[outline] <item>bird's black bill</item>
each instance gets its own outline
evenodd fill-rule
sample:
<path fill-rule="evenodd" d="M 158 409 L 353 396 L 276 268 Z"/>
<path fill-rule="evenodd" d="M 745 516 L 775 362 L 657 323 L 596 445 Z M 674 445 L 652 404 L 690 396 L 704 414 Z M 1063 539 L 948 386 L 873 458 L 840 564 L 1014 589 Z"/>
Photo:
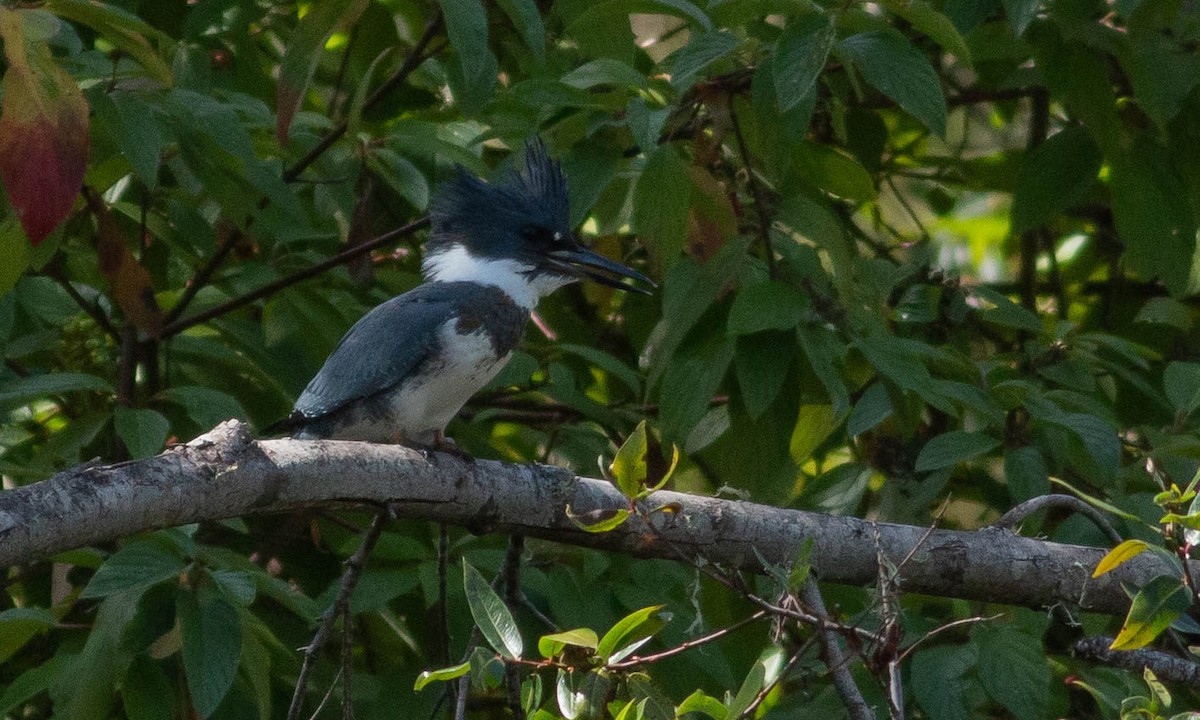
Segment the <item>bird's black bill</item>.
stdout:
<path fill-rule="evenodd" d="M 657 286 L 651 279 L 632 269 L 585 248 L 570 250 L 558 250 L 551 253 L 550 257 L 558 262 L 561 268 L 582 278 L 586 278 L 607 286 L 649 296 Z M 633 280 L 634 284 L 622 282 L 621 277 Z"/>

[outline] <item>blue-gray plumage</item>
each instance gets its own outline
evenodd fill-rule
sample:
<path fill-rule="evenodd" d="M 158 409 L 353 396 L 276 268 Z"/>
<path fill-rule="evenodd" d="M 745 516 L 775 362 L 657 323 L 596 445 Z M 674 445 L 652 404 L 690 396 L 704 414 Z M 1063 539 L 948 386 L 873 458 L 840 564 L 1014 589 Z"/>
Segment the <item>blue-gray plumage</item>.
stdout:
<path fill-rule="evenodd" d="M 280 426 L 299 438 L 329 438 L 426 445 L 440 443 L 445 426 L 472 395 L 495 376 L 510 357 L 539 298 L 561 286 L 586 277 L 614 287 L 644 291 L 619 282 L 619 276 L 654 285 L 641 274 L 583 248 L 569 226 L 566 181 L 557 162 L 550 159 L 539 140 L 526 145 L 526 172 L 513 174 L 496 183 L 487 183 L 460 168 L 440 189 L 431 206 L 431 231 L 422 268 L 428 282 L 374 308 L 351 328 L 297 401 L 294 411 Z"/>

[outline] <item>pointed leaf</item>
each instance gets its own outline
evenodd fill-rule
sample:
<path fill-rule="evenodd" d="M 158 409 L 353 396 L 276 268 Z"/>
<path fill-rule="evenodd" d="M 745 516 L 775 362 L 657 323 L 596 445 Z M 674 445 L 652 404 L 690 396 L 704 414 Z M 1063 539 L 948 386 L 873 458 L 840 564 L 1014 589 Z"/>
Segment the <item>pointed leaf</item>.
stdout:
<path fill-rule="evenodd" d="M 647 475 L 647 438 L 646 423 L 643 419 L 621 446 L 609 468 L 615 485 L 627 497 L 632 499 L 638 496 L 644 488 Z"/>
<path fill-rule="evenodd" d="M 637 610 L 618 621 L 600 640 L 595 653 L 607 661 L 618 649 L 640 640 L 650 637 L 659 631 L 670 620 L 671 614 L 663 611 L 664 605 L 656 605 Z"/>
<path fill-rule="evenodd" d="M 287 44 L 280 65 L 277 93 L 277 115 L 276 132 L 281 145 L 287 143 L 290 124 L 301 104 L 305 92 L 311 81 L 328 39 L 334 32 L 352 27 L 368 4 L 367 0 L 325 0 L 324 2 L 311 4 L 308 12 L 298 23 L 295 31 Z"/>
<path fill-rule="evenodd" d="M 966 431 L 952 431 L 935 437 L 925 444 L 918 456 L 915 468 L 919 473 L 950 467 L 991 451 L 1001 444 L 999 440 L 986 433 Z"/>
<path fill-rule="evenodd" d="M 579 628 L 571 630 L 545 635 L 540 638 L 538 642 L 539 651 L 545 658 L 552 658 L 558 655 L 567 645 L 594 650 L 598 647 L 598 639 L 595 631 L 588 628 Z"/>
<path fill-rule="evenodd" d="M 89 133 L 89 108 L 75 81 L 53 58 L 47 42 L 57 31 L 59 21 L 42 9 L 11 9 L 0 5 L 0 34 L 8 67 L 3 79 L 3 98 L 0 104 L 0 179 L 31 243 L 37 245 L 70 214 L 82 183 L 88 155 Z"/>
<path fill-rule="evenodd" d="M 1179 579 L 1168 576 L 1159 576 L 1142 588 L 1135 596 L 1123 627 L 1110 647 L 1114 650 L 1133 650 L 1146 646 L 1155 639 L 1178 617 L 1187 611 L 1190 605 L 1190 592 Z"/>
<path fill-rule="evenodd" d="M 497 652 L 511 659 L 519 659 L 523 650 L 523 644 L 519 630 L 509 610 L 503 601 L 481 574 L 463 559 L 464 587 L 471 614 L 484 637 Z"/>
<path fill-rule="evenodd" d="M 937 73 L 927 58 L 902 35 L 893 31 L 871 31 L 850 36 L 838 44 L 838 51 L 860 71 L 866 81 L 891 99 L 938 135 L 944 136 L 946 127 L 947 106 Z"/>
<path fill-rule="evenodd" d="M 423 671 L 418 676 L 414 684 L 414 691 L 420 691 L 431 682 L 440 681 L 447 681 L 455 679 L 464 675 L 471 670 L 471 664 L 469 661 L 460 664 L 440 669 Z"/>
<path fill-rule="evenodd" d="M 1150 547 L 1147 543 L 1141 540 L 1131 539 L 1119 544 L 1107 553 L 1098 564 L 1091 577 L 1096 578 L 1115 569 L 1125 562 L 1138 555 Z"/>
<path fill-rule="evenodd" d="M 149 272 L 134 256 L 126 243 L 111 211 L 98 196 L 90 190 L 85 193 L 89 207 L 97 221 L 98 227 L 97 251 L 99 268 L 108 280 L 112 289 L 112 295 L 125 314 L 137 328 L 152 336 L 156 336 L 160 330 L 163 322 L 163 313 L 157 301 Z"/>
<path fill-rule="evenodd" d="M 834 27 L 824 13 L 813 13 L 801 19 L 790 20 L 777 41 L 771 68 L 777 102 L 780 112 L 786 112 L 797 105 L 814 90 L 816 81 L 824 67 L 835 38 Z"/>
<path fill-rule="evenodd" d="M 624 508 L 603 508 L 578 514 L 574 513 L 569 504 L 565 508 L 566 516 L 580 529 L 590 533 L 596 533 L 607 532 L 620 526 L 631 514 L 629 510 Z"/>
<path fill-rule="evenodd" d="M 198 591 L 180 590 L 176 602 L 178 621 L 181 629 L 183 662 L 188 688 L 195 711 L 201 718 L 207 718 L 216 710 L 232 685 L 240 660 L 242 645 L 242 630 L 241 619 L 236 609 L 215 590 L 202 588 Z"/>

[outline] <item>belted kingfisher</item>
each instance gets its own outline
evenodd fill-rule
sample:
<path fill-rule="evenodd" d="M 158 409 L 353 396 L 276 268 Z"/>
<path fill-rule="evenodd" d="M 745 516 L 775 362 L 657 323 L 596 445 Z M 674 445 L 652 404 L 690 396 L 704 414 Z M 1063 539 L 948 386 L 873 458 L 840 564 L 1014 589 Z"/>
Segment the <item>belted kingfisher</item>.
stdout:
<path fill-rule="evenodd" d="M 422 269 L 427 282 L 372 309 L 350 329 L 299 398 L 291 415 L 278 426 L 300 439 L 339 439 L 426 446 L 442 444 L 444 428 L 470 397 L 495 376 L 511 356 L 539 299 L 566 284 L 586 278 L 617 288 L 648 293 L 644 288 L 621 283 L 621 276 L 654 288 L 653 282 L 640 273 L 584 248 L 569 225 L 567 185 L 559 163 L 550 158 L 539 139 L 526 144 L 525 170 L 489 184 L 460 167 L 440 188 L 431 206 L 431 228 Z"/>

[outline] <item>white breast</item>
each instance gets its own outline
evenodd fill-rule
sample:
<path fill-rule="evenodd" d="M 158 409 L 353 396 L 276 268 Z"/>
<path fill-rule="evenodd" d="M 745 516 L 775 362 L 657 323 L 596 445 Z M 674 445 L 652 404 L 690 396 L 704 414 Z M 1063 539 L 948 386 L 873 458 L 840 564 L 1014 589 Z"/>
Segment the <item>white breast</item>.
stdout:
<path fill-rule="evenodd" d="M 414 377 L 388 399 L 393 425 L 407 441 L 422 444 L 430 444 L 472 395 L 489 382 L 506 364 L 512 353 L 497 359 L 491 341 L 483 330 L 466 334 L 459 334 L 456 329 L 457 321 L 449 321 L 438 330 L 443 349 L 441 363 L 422 367 L 420 379 Z"/>

